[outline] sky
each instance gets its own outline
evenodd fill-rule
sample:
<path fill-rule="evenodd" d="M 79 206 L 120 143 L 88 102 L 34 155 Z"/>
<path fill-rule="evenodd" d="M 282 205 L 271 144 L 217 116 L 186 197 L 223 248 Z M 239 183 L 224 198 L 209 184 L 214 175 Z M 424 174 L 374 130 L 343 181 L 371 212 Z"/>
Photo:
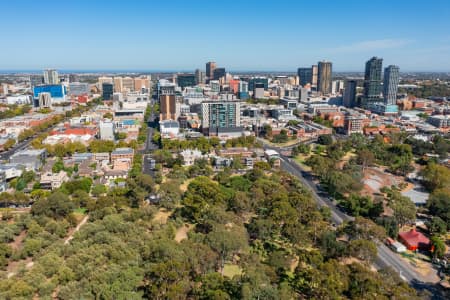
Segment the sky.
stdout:
<path fill-rule="evenodd" d="M 257 0 L 224 1 L 202 0 L 141 1 L 137 0 L 118 1 L 96 0 L 59 1 L 47 0 L 15 0 L 2 3 L 0 14 L 0 70 L 34 70 L 46 68 L 56 68 L 62 70 L 154 70 L 191 71 L 197 68 L 203 69 L 207 61 L 216 61 L 218 66 L 235 71 L 294 71 L 299 67 L 312 65 L 321 60 L 332 61 L 334 71 L 363 71 L 365 62 L 372 56 L 382 57 L 385 65 L 394 64 L 400 66 L 401 71 L 450 71 L 450 0 L 444 0 L 327 0 L 279 0 L 275 1 Z"/>

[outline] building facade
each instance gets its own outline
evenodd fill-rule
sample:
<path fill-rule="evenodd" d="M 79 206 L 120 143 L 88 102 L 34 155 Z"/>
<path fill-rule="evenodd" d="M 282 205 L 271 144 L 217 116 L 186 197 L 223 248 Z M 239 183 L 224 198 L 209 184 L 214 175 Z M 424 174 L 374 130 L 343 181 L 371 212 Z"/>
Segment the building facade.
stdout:
<path fill-rule="evenodd" d="M 343 99 L 343 104 L 345 107 L 349 107 L 349 108 L 357 106 L 356 100 L 356 95 L 357 81 L 355 80 L 347 80 L 345 84 Z"/>
<path fill-rule="evenodd" d="M 399 67 L 394 65 L 391 65 L 384 69 L 384 76 L 383 91 L 384 101 L 385 105 L 396 105 L 397 95 L 399 80 Z"/>
<path fill-rule="evenodd" d="M 313 72 L 312 68 L 304 67 L 306 68 L 298 68 L 297 73 L 297 74 L 299 77 L 299 82 L 301 86 L 304 86 L 308 84 L 312 84 Z"/>
<path fill-rule="evenodd" d="M 372 103 L 376 102 L 380 102 L 381 87 L 382 77 L 382 59 L 377 57 L 373 57 L 368 61 L 367 60 L 365 68 L 364 85 L 364 106 L 369 107 Z"/>
<path fill-rule="evenodd" d="M 332 62 L 322 61 L 318 63 L 318 75 L 317 90 L 323 95 L 332 93 L 331 92 L 331 88 L 332 70 Z"/>

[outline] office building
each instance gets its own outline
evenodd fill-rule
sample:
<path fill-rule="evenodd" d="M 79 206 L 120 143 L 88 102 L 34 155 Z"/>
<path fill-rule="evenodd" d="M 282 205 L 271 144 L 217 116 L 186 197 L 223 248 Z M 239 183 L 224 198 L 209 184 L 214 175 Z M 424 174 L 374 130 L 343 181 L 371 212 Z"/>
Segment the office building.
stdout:
<path fill-rule="evenodd" d="M 267 90 L 268 88 L 268 78 L 264 77 L 253 77 L 255 78 L 251 78 L 248 83 L 248 89 L 249 91 L 253 91 L 256 83 L 262 83 L 264 86 L 264 90 Z"/>
<path fill-rule="evenodd" d="M 177 120 L 176 102 L 176 98 L 174 94 L 172 95 L 160 95 L 160 116 L 159 120 L 161 121 L 168 120 Z"/>
<path fill-rule="evenodd" d="M 215 62 L 210 62 L 206 63 L 206 75 L 208 79 L 208 81 L 214 79 L 214 70 L 215 70 L 217 66 Z"/>
<path fill-rule="evenodd" d="M 215 68 L 213 72 L 213 79 L 215 80 L 219 80 L 221 78 L 226 76 L 226 72 L 225 68 Z"/>
<path fill-rule="evenodd" d="M 44 80 L 44 84 L 53 85 L 59 84 L 59 78 L 58 73 L 56 70 L 52 69 L 47 69 L 43 71 Z"/>
<path fill-rule="evenodd" d="M 191 87 L 196 85 L 196 78 L 194 74 L 186 73 L 188 74 L 177 74 L 177 85 L 183 89 L 186 87 Z"/>
<path fill-rule="evenodd" d="M 340 94 L 344 89 L 344 81 L 342 80 L 333 80 L 332 82 L 332 86 L 331 93 L 335 95 L 338 94 Z"/>
<path fill-rule="evenodd" d="M 345 86 L 343 98 L 343 104 L 345 107 L 349 107 L 349 108 L 357 106 L 356 100 L 356 95 L 357 81 L 355 80 L 347 80 Z"/>
<path fill-rule="evenodd" d="M 297 73 L 297 74 L 299 77 L 299 82 L 301 86 L 304 86 L 308 84 L 312 84 L 312 80 L 313 72 L 312 68 L 304 67 L 306 68 L 298 68 Z"/>
<path fill-rule="evenodd" d="M 63 85 L 58 84 L 54 85 L 47 85 L 35 86 L 33 89 L 34 99 L 39 99 L 39 94 L 42 93 L 50 93 L 52 100 L 53 103 L 58 102 L 65 102 L 66 100 L 66 87 Z"/>
<path fill-rule="evenodd" d="M 206 79 L 205 80 L 206 76 L 206 73 L 200 70 L 201 69 L 196 69 L 195 72 L 195 78 L 196 84 L 204 84 Z"/>
<path fill-rule="evenodd" d="M 51 108 L 52 99 L 51 98 L 51 94 L 47 92 L 43 92 L 39 94 L 38 102 L 39 108 Z"/>
<path fill-rule="evenodd" d="M 384 69 L 384 76 L 383 91 L 384 101 L 385 105 L 396 105 L 398 87 L 399 79 L 399 67 L 394 65 L 391 65 Z"/>
<path fill-rule="evenodd" d="M 113 81 L 114 85 L 114 92 L 118 93 L 122 93 L 123 89 L 123 78 L 121 77 L 114 77 Z"/>
<path fill-rule="evenodd" d="M 132 77 L 123 77 L 122 80 L 122 92 L 131 92 L 135 91 L 134 80 Z"/>
<path fill-rule="evenodd" d="M 103 140 L 115 141 L 114 130 L 114 123 L 110 121 L 102 121 L 104 122 L 100 122 L 99 129 L 100 135 L 100 139 Z"/>
<path fill-rule="evenodd" d="M 253 98 L 258 99 L 263 98 L 264 96 L 264 84 L 262 83 L 255 83 L 254 86 L 253 94 Z"/>
<path fill-rule="evenodd" d="M 220 82 L 217 80 L 210 80 L 209 84 L 210 84 L 212 94 L 213 93 L 219 93 L 220 91 Z"/>
<path fill-rule="evenodd" d="M 69 84 L 69 95 L 77 96 L 90 94 L 89 93 L 90 91 L 89 84 L 87 83 L 74 82 Z"/>
<path fill-rule="evenodd" d="M 382 58 L 373 57 L 366 62 L 365 70 L 364 83 L 364 105 L 367 109 L 372 103 L 380 102 L 382 73 Z"/>
<path fill-rule="evenodd" d="M 114 85 L 110 83 L 103 83 L 102 86 L 102 96 L 104 101 L 112 100 L 113 99 L 114 89 Z"/>
<path fill-rule="evenodd" d="M 318 66 L 316 65 L 312 65 L 311 70 L 312 68 L 312 86 L 313 86 L 317 87 L 318 81 Z"/>
<path fill-rule="evenodd" d="M 202 115 L 202 127 L 205 134 L 212 135 L 223 136 L 224 133 L 227 133 L 231 135 L 238 132 L 239 136 L 243 129 L 240 126 L 240 107 L 241 103 L 234 101 L 206 101 L 201 103 L 202 109 L 201 111 Z"/>
<path fill-rule="evenodd" d="M 147 75 L 146 76 L 142 76 L 134 78 L 134 90 L 141 93 L 149 93 L 151 89 L 151 76 Z"/>
<path fill-rule="evenodd" d="M 103 83 L 108 83 L 113 84 L 113 78 L 111 77 L 107 77 L 103 76 L 98 78 L 98 88 L 101 90 L 103 86 Z"/>
<path fill-rule="evenodd" d="M 332 85 L 331 83 L 332 73 L 332 62 L 322 61 L 318 63 L 318 72 L 317 89 L 322 95 L 330 94 Z"/>

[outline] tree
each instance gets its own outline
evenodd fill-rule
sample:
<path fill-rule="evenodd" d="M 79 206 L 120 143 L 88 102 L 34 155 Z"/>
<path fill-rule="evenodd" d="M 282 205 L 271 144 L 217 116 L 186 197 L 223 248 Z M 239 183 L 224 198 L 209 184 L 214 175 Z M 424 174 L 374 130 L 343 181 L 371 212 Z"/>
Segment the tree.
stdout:
<path fill-rule="evenodd" d="M 437 189 L 433 191 L 429 198 L 427 202 L 427 206 L 431 214 L 442 219 L 447 224 L 447 228 L 450 228 L 450 209 L 449 211 L 450 203 L 450 188 L 443 188 L 441 189 Z"/>
<path fill-rule="evenodd" d="M 372 241 L 363 239 L 360 239 L 356 240 L 351 240 L 348 246 L 349 251 L 348 249 L 350 255 L 359 259 L 369 262 L 369 263 L 374 261 L 377 256 L 377 248 L 376 244 Z"/>
<path fill-rule="evenodd" d="M 207 235 L 206 239 L 206 243 L 214 250 L 219 254 L 220 264 L 220 269 L 223 270 L 224 263 L 228 259 L 235 253 L 244 248 L 248 245 L 248 237 L 245 228 L 233 224 L 230 226 L 222 225 L 218 225 L 214 226 L 213 230 Z"/>
<path fill-rule="evenodd" d="M 365 169 L 373 164 L 375 160 L 375 156 L 374 156 L 373 152 L 367 149 L 364 149 L 357 152 L 357 161 L 362 167 L 363 173 L 365 170 Z"/>
<path fill-rule="evenodd" d="M 447 188 L 450 186 L 450 169 L 442 165 L 434 164 L 436 163 L 431 162 L 422 170 L 421 174 L 423 178 L 425 186 L 432 191 L 436 189 Z"/>
<path fill-rule="evenodd" d="M 434 248 L 433 253 L 433 257 L 438 258 L 442 258 L 444 255 L 446 251 L 446 247 L 444 242 L 437 236 L 432 236 L 430 240 Z"/>
<path fill-rule="evenodd" d="M 333 142 L 333 140 L 332 135 L 328 134 L 324 134 L 326 135 L 320 135 L 318 138 L 318 142 L 319 144 L 327 146 L 327 145 L 331 145 Z"/>
<path fill-rule="evenodd" d="M 415 204 L 411 201 L 409 197 L 401 196 L 399 196 L 394 200 L 392 205 L 391 206 L 394 212 L 394 218 L 396 219 L 400 226 L 402 226 L 406 224 L 415 220 L 416 214 L 416 209 Z"/>
<path fill-rule="evenodd" d="M 447 231 L 447 224 L 439 217 L 433 217 L 431 221 L 432 222 L 427 223 L 427 226 L 429 230 L 432 234 L 445 234 Z"/>
<path fill-rule="evenodd" d="M 97 197 L 101 195 L 106 193 L 107 191 L 107 189 L 105 185 L 101 184 L 97 184 L 92 187 L 91 192 L 93 196 Z"/>
<path fill-rule="evenodd" d="M 52 194 L 48 197 L 37 201 L 33 204 L 31 211 L 32 215 L 42 215 L 54 218 L 61 218 L 65 217 L 74 209 L 74 205 L 69 199 L 67 195 L 61 192 L 57 191 Z"/>

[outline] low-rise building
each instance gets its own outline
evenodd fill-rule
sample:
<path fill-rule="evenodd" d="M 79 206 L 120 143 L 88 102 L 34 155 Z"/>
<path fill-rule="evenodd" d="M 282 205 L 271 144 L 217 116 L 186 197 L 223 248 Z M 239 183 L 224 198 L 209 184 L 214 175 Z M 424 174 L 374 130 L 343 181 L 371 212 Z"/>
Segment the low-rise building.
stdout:
<path fill-rule="evenodd" d="M 36 150 L 25 150 L 19 151 L 15 153 L 10 157 L 10 161 L 11 163 L 24 165 L 26 169 L 31 170 L 39 170 L 42 166 L 46 158 L 47 153 L 45 149 L 38 149 Z"/>
<path fill-rule="evenodd" d="M 40 182 L 40 187 L 43 189 L 51 189 L 51 190 L 59 188 L 63 183 L 68 181 L 70 179 L 65 171 L 61 171 L 58 173 L 46 172 L 41 175 Z"/>
<path fill-rule="evenodd" d="M 128 147 L 126 148 L 118 148 L 114 150 L 111 154 L 111 162 L 113 162 L 118 159 L 130 159 L 132 162 L 134 155 L 134 151 L 132 148 L 128 148 Z"/>
<path fill-rule="evenodd" d="M 196 149 L 192 150 L 193 149 L 186 149 L 181 152 L 180 153 L 180 154 L 183 158 L 183 165 L 186 166 L 190 166 L 194 164 L 195 160 L 200 159 L 204 157 L 200 151 Z"/>

